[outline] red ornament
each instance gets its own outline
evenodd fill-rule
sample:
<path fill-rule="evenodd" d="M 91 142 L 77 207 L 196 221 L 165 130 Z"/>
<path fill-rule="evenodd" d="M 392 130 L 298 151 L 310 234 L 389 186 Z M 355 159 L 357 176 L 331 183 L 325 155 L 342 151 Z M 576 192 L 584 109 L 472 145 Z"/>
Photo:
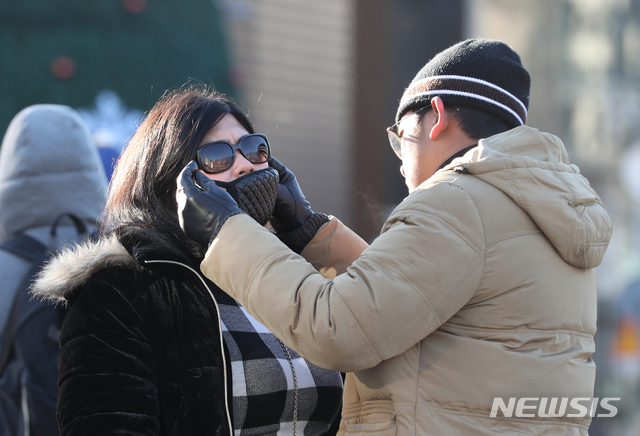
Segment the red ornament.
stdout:
<path fill-rule="evenodd" d="M 147 7 L 147 0 L 122 0 L 122 5 L 125 10 L 130 13 L 139 13 L 144 11 Z"/>
<path fill-rule="evenodd" d="M 227 78 L 233 86 L 238 87 L 242 87 L 246 85 L 248 81 L 248 74 L 245 68 L 237 65 L 230 68 L 227 73 Z"/>
<path fill-rule="evenodd" d="M 59 56 L 51 62 L 50 67 L 50 71 L 53 76 L 58 79 L 67 79 L 73 76 L 75 73 L 76 68 L 75 63 L 72 59 L 66 56 Z"/>

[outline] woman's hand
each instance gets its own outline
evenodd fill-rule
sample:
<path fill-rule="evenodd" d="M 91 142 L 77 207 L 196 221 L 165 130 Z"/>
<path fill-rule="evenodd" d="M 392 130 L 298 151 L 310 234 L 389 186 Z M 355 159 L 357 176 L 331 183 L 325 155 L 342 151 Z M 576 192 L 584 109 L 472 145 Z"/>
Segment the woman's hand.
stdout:
<path fill-rule="evenodd" d="M 227 191 L 217 185 L 198 170 L 198 164 L 192 160 L 181 172 L 177 179 L 177 187 L 176 198 L 178 206 L 178 216 L 181 228 L 187 236 L 204 246 L 208 246 L 215 238 L 225 222 L 230 217 L 244 212 L 240 209 L 235 201 Z"/>

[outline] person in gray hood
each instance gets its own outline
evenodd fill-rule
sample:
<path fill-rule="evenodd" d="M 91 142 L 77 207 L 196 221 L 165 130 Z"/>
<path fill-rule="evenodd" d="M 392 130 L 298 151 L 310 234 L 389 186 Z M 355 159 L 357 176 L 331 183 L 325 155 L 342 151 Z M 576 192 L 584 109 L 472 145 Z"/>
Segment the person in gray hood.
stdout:
<path fill-rule="evenodd" d="M 26 293 L 34 260 L 30 257 L 34 251 L 41 257 L 80 237 L 79 232 L 94 226 L 103 206 L 107 190 L 107 181 L 98 152 L 92 142 L 88 128 L 78 113 L 69 106 L 42 104 L 28 107 L 19 112 L 11 122 L 4 137 L 0 151 L 0 300 L 0 352 L 0 435 L 59 434 L 55 416 L 57 386 L 56 379 L 57 343 L 61 319 L 59 310 L 36 300 L 30 300 Z M 18 313 L 18 306 L 29 314 Z"/>
<path fill-rule="evenodd" d="M 192 164 L 178 176 L 177 195 L 184 232 L 208 248 L 200 270 L 292 349 L 320 367 L 346 372 L 340 435 L 587 435 L 591 417 L 587 409 L 594 401 L 595 364 L 592 359 L 596 326 L 596 268 L 602 260 L 612 234 L 612 225 L 603 203 L 576 166 L 571 164 L 566 150 L 559 138 L 525 125 L 531 81 L 516 52 L 500 41 L 473 39 L 455 45 L 437 55 L 421 69 L 402 95 L 396 117 L 397 130 L 388 129 L 391 144 L 400 159 L 409 194 L 388 218 L 379 237 L 369 246 L 355 240 L 339 243 L 346 231 L 334 217 L 320 227 L 298 256 L 234 206 L 227 192 L 210 183 L 204 196 L 194 184 L 202 179 Z M 327 267 L 329 261 L 347 248 L 359 252 L 343 273 Z"/>

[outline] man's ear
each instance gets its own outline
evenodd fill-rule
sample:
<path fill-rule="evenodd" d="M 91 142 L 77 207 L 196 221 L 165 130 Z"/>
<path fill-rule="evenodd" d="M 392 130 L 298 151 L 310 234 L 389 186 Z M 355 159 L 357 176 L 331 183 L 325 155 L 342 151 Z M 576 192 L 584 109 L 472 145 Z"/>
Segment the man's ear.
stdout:
<path fill-rule="evenodd" d="M 449 113 L 445 110 L 443 101 L 440 97 L 436 96 L 431 100 L 431 104 L 434 115 L 435 115 L 433 127 L 431 128 L 430 135 L 430 140 L 435 140 L 445 131 L 448 126 L 450 121 L 450 117 Z"/>

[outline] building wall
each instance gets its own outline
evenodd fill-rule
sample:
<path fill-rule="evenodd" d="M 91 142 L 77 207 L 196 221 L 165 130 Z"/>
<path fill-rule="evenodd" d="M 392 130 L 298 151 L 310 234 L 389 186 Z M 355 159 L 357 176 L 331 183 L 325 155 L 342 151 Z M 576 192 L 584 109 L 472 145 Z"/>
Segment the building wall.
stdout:
<path fill-rule="evenodd" d="M 234 65 L 232 81 L 242 92 L 242 100 L 249 109 L 256 126 L 270 138 L 276 156 L 294 171 L 314 209 L 336 215 L 369 242 L 375 239 L 389 213 L 408 193 L 399 171 L 401 163 L 390 150 L 385 129 L 394 122 L 395 111 L 402 92 L 419 69 L 436 53 L 459 40 L 461 36 L 462 0 L 328 0 L 321 2 L 293 0 L 217 0 L 226 12 Z"/>
<path fill-rule="evenodd" d="M 353 26 L 354 2 L 350 0 L 325 0 L 318 2 L 287 0 L 254 1 L 248 0 L 230 0 L 222 4 L 227 14 L 231 46 L 234 57 L 233 80 L 240 86 L 242 103 L 248 108 L 257 130 L 267 135 L 272 145 L 274 156 L 294 171 L 305 194 L 315 210 L 336 215 L 349 225 L 354 213 L 350 205 L 349 188 L 351 181 L 352 156 L 350 147 L 353 97 Z"/>

